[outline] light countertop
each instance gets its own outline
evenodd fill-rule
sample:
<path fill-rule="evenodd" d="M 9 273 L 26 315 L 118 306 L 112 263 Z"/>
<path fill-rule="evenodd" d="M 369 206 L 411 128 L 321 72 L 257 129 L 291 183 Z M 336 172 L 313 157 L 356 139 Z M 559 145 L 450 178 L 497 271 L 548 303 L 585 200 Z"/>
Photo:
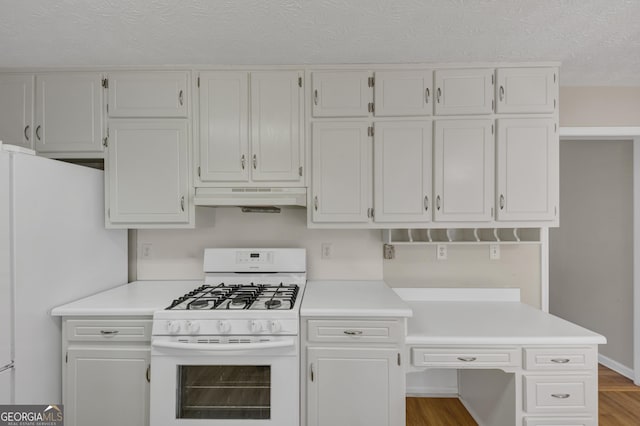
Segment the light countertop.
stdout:
<path fill-rule="evenodd" d="M 54 308 L 50 314 L 54 316 L 152 316 L 154 311 L 164 309 L 175 299 L 198 286 L 202 285 L 202 281 L 138 281 L 122 285 L 106 291 Z"/>
<path fill-rule="evenodd" d="M 341 317 L 409 317 L 413 314 L 408 304 L 404 301 L 390 288 L 382 281 L 360 281 L 338 280 L 327 281 L 311 280 L 307 283 L 301 307 L 301 316 L 314 317 L 332 316 Z"/>
<path fill-rule="evenodd" d="M 406 301 L 413 311 L 413 317 L 408 320 L 408 334 L 406 340 L 406 345 L 467 345 L 486 344 L 490 345 L 513 344 L 519 345 L 530 344 L 568 345 L 583 344 L 606 344 L 605 337 L 589 330 L 520 302 L 493 302 L 447 301 Z"/>

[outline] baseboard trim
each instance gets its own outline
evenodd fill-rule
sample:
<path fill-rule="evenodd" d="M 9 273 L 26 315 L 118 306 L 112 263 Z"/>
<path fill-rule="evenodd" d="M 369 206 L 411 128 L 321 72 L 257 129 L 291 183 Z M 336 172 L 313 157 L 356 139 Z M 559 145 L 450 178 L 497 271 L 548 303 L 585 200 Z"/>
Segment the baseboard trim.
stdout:
<path fill-rule="evenodd" d="M 601 354 L 598 354 L 598 362 L 608 368 L 628 378 L 633 381 L 634 379 L 634 371 L 630 368 Z"/>

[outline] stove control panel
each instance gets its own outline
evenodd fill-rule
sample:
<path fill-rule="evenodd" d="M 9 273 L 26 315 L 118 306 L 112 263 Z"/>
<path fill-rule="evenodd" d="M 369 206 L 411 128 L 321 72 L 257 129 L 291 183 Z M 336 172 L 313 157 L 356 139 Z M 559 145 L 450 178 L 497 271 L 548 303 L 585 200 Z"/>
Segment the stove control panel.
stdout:
<path fill-rule="evenodd" d="M 223 319 L 219 320 L 207 319 L 186 319 L 177 320 L 154 320 L 152 334 L 155 335 L 298 335 L 298 321 L 294 319 L 273 319 L 269 320 L 259 319 Z"/>

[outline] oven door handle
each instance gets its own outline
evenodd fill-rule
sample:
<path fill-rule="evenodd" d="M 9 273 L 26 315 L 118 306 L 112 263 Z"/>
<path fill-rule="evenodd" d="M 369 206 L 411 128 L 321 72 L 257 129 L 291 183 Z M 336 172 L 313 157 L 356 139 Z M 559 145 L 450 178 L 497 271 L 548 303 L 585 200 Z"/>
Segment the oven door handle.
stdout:
<path fill-rule="evenodd" d="M 235 351 L 258 350 L 274 348 L 278 348 L 291 347 L 295 346 L 295 339 L 288 339 L 286 340 L 258 343 L 232 343 L 228 344 L 208 343 L 192 343 L 170 342 L 158 341 L 152 342 L 152 346 L 156 348 L 193 350 L 214 352 L 219 351 Z"/>

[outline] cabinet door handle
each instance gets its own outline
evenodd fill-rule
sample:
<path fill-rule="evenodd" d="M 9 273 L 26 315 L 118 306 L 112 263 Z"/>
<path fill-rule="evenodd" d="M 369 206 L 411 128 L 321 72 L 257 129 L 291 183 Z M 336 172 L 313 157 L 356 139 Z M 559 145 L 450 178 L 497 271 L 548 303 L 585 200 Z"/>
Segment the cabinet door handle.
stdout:
<path fill-rule="evenodd" d="M 38 125 L 36 128 L 36 136 L 39 142 L 41 139 L 40 133 L 41 127 L 41 125 Z"/>
<path fill-rule="evenodd" d="M 570 359 L 566 358 L 553 358 L 555 359 L 551 359 L 551 362 L 559 364 L 565 364 L 570 362 Z"/>
<path fill-rule="evenodd" d="M 257 167 L 257 157 L 255 153 L 253 156 L 252 162 L 253 160 L 253 169 L 255 170 Z"/>
<path fill-rule="evenodd" d="M 499 88 L 499 100 L 502 102 L 504 100 L 504 96 L 505 92 L 504 87 L 501 85 Z"/>
<path fill-rule="evenodd" d="M 30 141 L 29 137 L 28 132 L 30 128 L 30 125 L 26 125 L 28 126 L 25 126 L 24 131 L 24 136 L 26 140 L 26 141 Z"/>
<path fill-rule="evenodd" d="M 241 157 L 241 167 L 243 171 L 245 168 L 245 161 L 246 159 L 244 153 Z"/>
<path fill-rule="evenodd" d="M 427 88 L 425 90 L 425 104 L 429 104 L 430 90 L 431 89 Z"/>
<path fill-rule="evenodd" d="M 440 210 L 441 206 L 441 198 L 439 194 L 436 199 L 436 207 L 438 211 Z"/>
<path fill-rule="evenodd" d="M 310 378 L 313 383 L 314 380 L 314 374 L 313 363 L 311 363 L 310 366 Z"/>
<path fill-rule="evenodd" d="M 183 90 L 180 90 L 179 93 L 178 97 L 180 106 L 182 106 L 184 105 L 183 92 L 184 94 Z"/>
<path fill-rule="evenodd" d="M 437 99 L 437 103 L 440 103 L 441 97 L 442 91 L 441 93 L 441 88 L 437 88 L 437 96 L 436 94 Z"/>
<path fill-rule="evenodd" d="M 314 199 L 314 210 L 317 211 L 318 209 L 318 196 L 315 196 Z"/>
<path fill-rule="evenodd" d="M 318 91 L 316 88 L 314 91 L 314 105 L 318 106 Z"/>
<path fill-rule="evenodd" d="M 146 378 L 147 382 L 151 383 L 150 382 L 150 366 L 149 364 L 146 370 Z"/>
<path fill-rule="evenodd" d="M 182 196 L 180 200 L 180 203 L 181 209 L 184 213 L 185 210 L 184 205 L 184 196 Z"/>
<path fill-rule="evenodd" d="M 364 333 L 360 330 L 344 330 L 344 334 L 352 336 L 356 336 L 361 335 Z"/>
<path fill-rule="evenodd" d="M 119 330 L 102 330 L 100 331 L 101 335 L 106 336 L 110 336 L 117 335 L 119 332 Z"/>
<path fill-rule="evenodd" d="M 471 362 L 476 361 L 477 358 L 475 357 L 468 356 L 466 357 L 457 357 L 458 360 L 464 362 Z"/>
<path fill-rule="evenodd" d="M 503 194 L 502 195 L 501 193 L 499 202 L 500 206 L 500 209 L 503 210 L 505 205 L 505 198 Z"/>
<path fill-rule="evenodd" d="M 570 394 L 566 393 L 562 394 L 551 394 L 552 397 L 559 399 L 566 399 L 570 397 Z"/>
<path fill-rule="evenodd" d="M 424 207 L 425 211 L 428 211 L 429 203 L 429 199 L 427 195 L 425 195 L 424 198 Z"/>

